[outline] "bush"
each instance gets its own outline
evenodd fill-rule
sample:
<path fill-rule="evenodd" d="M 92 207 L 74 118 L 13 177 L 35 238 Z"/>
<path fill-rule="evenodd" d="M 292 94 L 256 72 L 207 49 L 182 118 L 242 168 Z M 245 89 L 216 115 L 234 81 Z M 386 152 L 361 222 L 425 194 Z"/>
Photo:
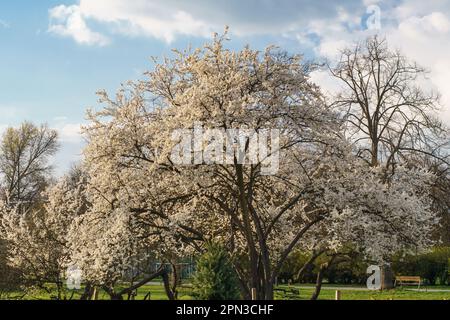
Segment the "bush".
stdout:
<path fill-rule="evenodd" d="M 393 255 L 390 260 L 393 271 L 395 275 L 413 276 L 420 276 L 427 284 L 434 285 L 450 285 L 450 247 L 436 247 L 427 252 L 415 255 L 402 252 Z M 334 265 L 329 268 L 324 275 L 325 282 L 336 284 L 356 284 L 365 285 L 367 278 L 366 269 L 371 264 L 377 264 L 366 260 L 363 255 L 356 254 L 345 262 L 338 265 Z M 296 274 L 301 267 L 309 260 L 310 253 L 297 251 L 292 253 L 283 267 L 279 277 L 280 283 L 285 283 L 296 278 Z M 316 260 L 314 264 L 307 269 L 300 281 L 303 283 L 315 283 L 318 270 L 318 267 L 329 258 L 322 256 Z"/>
<path fill-rule="evenodd" d="M 332 284 L 365 284 L 367 278 L 366 271 L 368 265 L 363 256 L 355 253 L 353 257 L 345 262 L 338 265 L 333 265 L 324 273 L 324 281 Z M 283 266 L 278 279 L 280 283 L 287 283 L 289 280 L 294 281 L 298 281 L 301 283 L 315 283 L 320 265 L 328 261 L 329 257 L 323 255 L 316 259 L 313 264 L 307 267 L 302 276 L 301 279 L 297 279 L 297 274 L 298 272 L 310 258 L 310 253 L 300 251 L 296 251 L 292 253 Z"/>
<path fill-rule="evenodd" d="M 414 275 L 421 276 L 429 284 L 435 285 L 436 284 L 445 285 L 449 283 L 448 275 L 449 271 L 450 247 L 435 247 L 432 251 L 417 255 L 400 255 L 394 258 L 393 263 L 393 269 L 397 275 Z"/>
<path fill-rule="evenodd" d="M 203 300 L 230 300 L 239 299 L 238 278 L 231 264 L 229 256 L 226 250 L 218 244 L 209 244 L 207 247 L 207 251 L 197 260 L 196 271 L 193 281 L 193 295 L 196 299 Z"/>

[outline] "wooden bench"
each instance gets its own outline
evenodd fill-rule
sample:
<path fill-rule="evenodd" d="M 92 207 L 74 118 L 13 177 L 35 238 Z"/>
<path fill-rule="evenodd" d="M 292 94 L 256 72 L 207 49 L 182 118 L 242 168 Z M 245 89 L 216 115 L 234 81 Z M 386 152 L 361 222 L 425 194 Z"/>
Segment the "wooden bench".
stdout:
<path fill-rule="evenodd" d="M 401 285 L 399 286 L 410 285 L 417 285 L 419 290 L 421 288 L 422 282 L 420 276 L 396 276 L 394 286 Z"/>

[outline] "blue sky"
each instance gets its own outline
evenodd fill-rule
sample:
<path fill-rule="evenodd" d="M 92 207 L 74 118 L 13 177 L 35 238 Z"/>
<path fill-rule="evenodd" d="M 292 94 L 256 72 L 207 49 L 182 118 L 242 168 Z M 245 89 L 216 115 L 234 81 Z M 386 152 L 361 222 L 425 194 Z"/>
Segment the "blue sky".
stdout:
<path fill-rule="evenodd" d="M 103 88 L 113 93 L 123 81 L 140 77 L 143 71 L 152 67 L 148 57 L 169 54 L 171 48 L 184 48 L 189 44 L 196 46 L 205 42 L 213 31 L 221 32 L 226 24 L 230 27 L 232 36 L 231 46 L 237 49 L 248 43 L 253 47 L 261 49 L 272 43 L 292 52 L 302 52 L 309 58 L 324 58 L 333 59 L 340 48 L 373 33 L 380 33 L 407 55 L 431 70 L 432 85 L 443 93 L 443 118 L 450 123 L 450 54 L 450 0 L 388 0 L 384 1 L 368 0 L 328 1 L 299 0 L 222 0 L 218 1 L 198 0 L 185 1 L 167 0 L 90 0 L 72 1 L 50 0 L 0 1 L 0 129 L 28 120 L 47 123 L 60 131 L 63 147 L 55 161 L 59 172 L 63 172 L 80 155 L 82 143 L 77 128 L 83 123 L 85 109 L 91 106 L 96 107 L 96 91 Z M 325 73 L 314 74 L 315 81 L 331 92 L 337 88 Z"/>

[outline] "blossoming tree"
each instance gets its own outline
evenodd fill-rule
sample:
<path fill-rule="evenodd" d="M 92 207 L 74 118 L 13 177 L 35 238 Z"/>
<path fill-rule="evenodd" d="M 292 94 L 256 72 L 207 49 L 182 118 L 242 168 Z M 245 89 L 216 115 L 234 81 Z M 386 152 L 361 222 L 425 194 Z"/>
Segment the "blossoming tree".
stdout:
<path fill-rule="evenodd" d="M 89 142 L 85 154 L 93 195 L 93 205 L 100 214 L 97 218 L 117 222 L 132 218 L 134 226 L 130 233 L 119 233 L 133 243 L 151 243 L 165 253 L 167 248 L 181 255 L 201 250 L 206 240 L 222 241 L 232 253 L 244 298 L 250 298 L 252 289 L 258 299 L 272 299 L 274 282 L 285 260 L 296 247 L 324 245 L 335 250 L 350 240 L 376 256 L 406 245 L 427 245 L 427 236 L 420 230 L 431 228 L 436 221 L 422 191 L 429 176 L 427 172 L 415 171 L 413 176 L 402 169 L 389 185 L 384 183 L 376 169 L 366 170 L 343 137 L 339 117 L 327 108 L 317 87 L 309 81 L 308 75 L 313 66 L 303 63 L 300 56 L 291 56 L 274 48 L 259 52 L 246 48 L 236 53 L 225 47 L 225 37 L 216 36 L 213 42 L 193 51 L 174 52 L 174 58 L 167 58 L 148 73 L 146 80 L 128 83 L 112 98 L 100 91 L 101 102 L 106 105 L 101 111 L 89 113 L 90 124 L 84 130 Z M 263 142 L 267 145 L 264 154 L 252 154 L 252 147 Z M 210 133 L 201 135 L 200 141 L 191 139 L 197 131 Z M 260 139 L 268 132 L 277 132 L 269 139 Z M 222 138 L 218 131 L 236 134 Z M 117 220 L 104 212 L 118 213 Z M 267 166 L 277 169 L 267 174 Z"/>
<path fill-rule="evenodd" d="M 67 298 L 66 281 L 66 272 L 71 260 L 70 245 L 68 235 L 68 231 L 76 217 L 83 214 L 86 207 L 84 189 L 83 184 L 78 181 L 71 181 L 67 176 L 56 184 L 48 189 L 43 196 L 46 200 L 42 206 L 30 208 L 25 211 L 19 205 L 12 207 L 4 203 L 0 203 L 1 227 L 2 236 L 7 242 L 7 255 L 9 263 L 18 269 L 24 280 L 24 285 L 29 288 L 37 288 L 52 292 L 52 285 L 56 286 L 56 299 Z"/>

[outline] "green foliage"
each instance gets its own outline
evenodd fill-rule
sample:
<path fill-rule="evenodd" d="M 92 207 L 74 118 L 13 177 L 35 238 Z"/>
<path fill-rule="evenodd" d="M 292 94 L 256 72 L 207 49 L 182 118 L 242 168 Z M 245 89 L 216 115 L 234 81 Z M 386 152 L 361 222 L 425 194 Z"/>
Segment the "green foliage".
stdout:
<path fill-rule="evenodd" d="M 398 255 L 394 258 L 392 266 L 395 273 L 399 275 L 405 275 L 420 276 L 427 281 L 428 284 L 435 284 L 444 285 L 449 284 L 449 269 L 450 247 L 435 247 L 432 251 L 417 255 L 408 254 Z"/>
<path fill-rule="evenodd" d="M 428 252 L 416 255 L 415 254 L 399 253 L 392 256 L 391 261 L 391 265 L 395 275 L 420 276 L 427 284 L 434 285 L 450 285 L 450 247 L 437 247 Z M 357 284 L 364 285 L 367 278 L 366 269 L 370 262 L 366 261 L 362 255 L 357 255 L 338 265 L 332 265 L 326 272 L 324 276 L 325 283 L 333 284 Z M 310 255 L 297 251 L 292 253 L 283 267 L 279 277 L 279 283 L 282 284 L 295 279 L 296 274 L 309 258 Z M 299 282 L 302 283 L 314 283 L 318 272 L 318 266 L 327 261 L 327 257 L 322 255 L 306 270 Z"/>
<path fill-rule="evenodd" d="M 326 272 L 325 276 L 329 283 L 334 284 L 358 284 L 362 285 L 366 283 L 367 277 L 366 271 L 368 266 L 368 262 L 361 256 L 356 256 L 352 259 L 349 259 L 343 263 L 338 265 L 334 265 Z"/>
<path fill-rule="evenodd" d="M 196 271 L 193 281 L 193 295 L 196 299 L 203 300 L 228 300 L 239 299 L 240 295 L 239 293 L 237 276 L 231 264 L 228 252 L 222 247 L 216 244 L 207 244 L 207 251 L 197 260 Z"/>
<path fill-rule="evenodd" d="M 282 267 L 280 272 L 278 276 L 278 284 L 288 283 L 289 280 L 293 282 L 296 277 L 296 274 L 300 269 L 307 261 L 309 255 L 298 250 L 291 253 Z M 310 274 L 307 271 L 306 274 L 302 279 L 303 280 Z"/>
<path fill-rule="evenodd" d="M 329 261 L 330 259 L 328 256 L 324 255 L 319 256 L 309 267 L 308 265 L 300 280 L 296 277 L 298 272 L 310 258 L 310 253 L 295 251 L 289 257 L 284 265 L 278 278 L 279 284 L 288 283 L 289 280 L 293 282 L 297 280 L 301 283 L 315 283 L 318 271 L 320 265 Z M 325 272 L 324 276 L 325 282 L 335 284 L 364 284 L 367 278 L 366 271 L 368 264 L 364 259 L 364 257 L 355 253 L 350 260 L 349 258 L 343 263 L 337 265 L 333 265 Z"/>

